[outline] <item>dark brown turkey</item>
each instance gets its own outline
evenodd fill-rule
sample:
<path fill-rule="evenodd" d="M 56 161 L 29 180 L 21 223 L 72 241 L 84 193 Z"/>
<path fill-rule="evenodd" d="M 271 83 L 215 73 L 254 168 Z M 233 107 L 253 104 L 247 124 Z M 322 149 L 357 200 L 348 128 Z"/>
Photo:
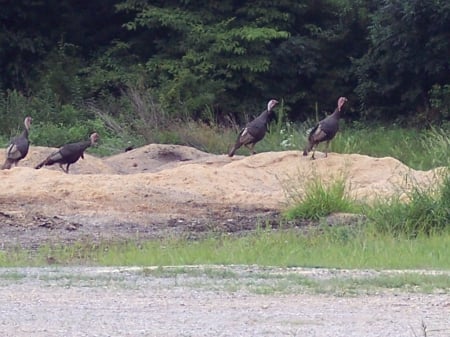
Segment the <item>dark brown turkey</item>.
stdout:
<path fill-rule="evenodd" d="M 348 101 L 346 97 L 340 97 L 338 100 L 337 106 L 333 113 L 322 120 L 310 131 L 308 138 L 308 143 L 303 152 L 303 156 L 307 156 L 309 151 L 313 150 L 313 155 L 312 153 L 311 159 L 315 159 L 314 155 L 316 146 L 320 143 L 326 141 L 325 157 L 327 157 L 329 144 L 330 142 L 335 136 L 339 129 L 339 120 L 342 108 L 344 104 Z"/>
<path fill-rule="evenodd" d="M 28 136 L 30 127 L 33 119 L 29 116 L 27 116 L 24 121 L 24 128 L 23 132 L 19 135 L 12 139 L 9 145 L 6 150 L 6 158 L 4 163 L 1 169 L 10 169 L 13 164 L 17 167 L 18 162 L 26 156 L 28 152 L 29 148 L 29 141 Z"/>
<path fill-rule="evenodd" d="M 246 125 L 246 127 L 241 130 L 238 136 L 237 140 L 235 144 L 231 150 L 228 155 L 231 157 L 235 154 L 235 151 L 239 149 L 242 145 L 246 146 L 251 152 L 253 154 L 255 154 L 254 147 L 256 143 L 263 139 L 266 133 L 268 121 L 274 107 L 278 102 L 277 100 L 273 99 L 268 102 L 266 111 L 264 111 L 257 117 Z"/>
<path fill-rule="evenodd" d="M 65 173 L 69 173 L 69 166 L 74 163 L 78 161 L 80 157 L 84 160 L 84 151 L 89 147 L 93 145 L 98 141 L 99 137 L 98 133 L 94 133 L 90 135 L 90 140 L 67 144 L 63 146 L 57 151 L 49 155 L 45 160 L 34 168 L 39 169 L 44 166 L 49 166 L 58 163 L 60 167 Z M 66 168 L 62 167 L 66 163 Z"/>

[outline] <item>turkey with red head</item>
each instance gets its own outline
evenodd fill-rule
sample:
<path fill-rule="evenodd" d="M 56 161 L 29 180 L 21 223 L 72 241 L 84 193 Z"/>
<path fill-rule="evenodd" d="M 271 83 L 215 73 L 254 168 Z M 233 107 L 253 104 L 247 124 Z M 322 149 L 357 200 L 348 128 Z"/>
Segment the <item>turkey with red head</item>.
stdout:
<path fill-rule="evenodd" d="M 314 155 L 316 146 L 322 142 L 326 142 L 325 157 L 327 157 L 329 144 L 330 142 L 335 136 L 339 129 L 339 120 L 343 105 L 349 100 L 345 97 L 340 97 L 338 100 L 337 106 L 333 113 L 322 120 L 318 122 L 318 123 L 310 132 L 308 138 L 308 143 L 303 152 L 303 156 L 307 156 L 309 151 L 313 150 L 313 155 L 312 153 L 311 159 L 315 159 Z"/>

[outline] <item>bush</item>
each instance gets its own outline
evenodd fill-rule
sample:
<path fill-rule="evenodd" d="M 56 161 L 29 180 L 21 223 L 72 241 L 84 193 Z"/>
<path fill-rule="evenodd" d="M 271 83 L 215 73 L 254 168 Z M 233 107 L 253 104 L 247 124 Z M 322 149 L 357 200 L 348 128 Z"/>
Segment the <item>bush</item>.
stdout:
<path fill-rule="evenodd" d="M 63 124 L 57 124 L 49 122 L 45 123 L 41 122 L 42 123 L 33 124 L 32 130 L 30 133 L 30 140 L 33 145 L 45 146 L 52 147 L 58 147 L 63 145 L 67 143 L 78 141 L 86 139 L 89 134 L 89 131 L 86 125 L 67 126 Z"/>

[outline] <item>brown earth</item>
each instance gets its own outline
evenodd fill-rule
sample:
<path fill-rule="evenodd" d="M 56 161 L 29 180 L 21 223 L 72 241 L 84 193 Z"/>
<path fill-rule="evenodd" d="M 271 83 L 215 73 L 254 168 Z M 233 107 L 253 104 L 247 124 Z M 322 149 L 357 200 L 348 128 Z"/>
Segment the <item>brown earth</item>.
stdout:
<path fill-rule="evenodd" d="M 285 208 L 290 199 L 288 195 L 300 195 L 311 179 L 320 179 L 325 182 L 344 176 L 349 194 L 360 200 L 370 200 L 398 195 L 404 199 L 409 188 L 414 185 L 426 186 L 434 184 L 438 178 L 437 170 L 419 171 L 409 168 L 394 158 L 376 158 L 355 154 L 346 155 L 331 153 L 325 159 L 322 153 L 317 153 L 314 161 L 302 156 L 300 151 L 268 152 L 250 156 L 239 156 L 213 155 L 185 146 L 153 144 L 105 158 L 99 158 L 86 154 L 84 159 L 71 166 L 69 175 L 62 172 L 57 165 L 36 170 L 32 168 L 55 148 L 31 147 L 28 155 L 16 168 L 0 171 L 0 238 L 2 247 L 23 246 L 34 247 L 47 242 L 72 242 L 85 239 L 96 240 L 115 240 L 144 239 L 175 234 L 192 235 L 213 230 L 232 232 L 252 229 L 263 221 L 277 227 L 279 212 Z M 0 153 L 0 162 L 4 161 L 4 153 Z"/>

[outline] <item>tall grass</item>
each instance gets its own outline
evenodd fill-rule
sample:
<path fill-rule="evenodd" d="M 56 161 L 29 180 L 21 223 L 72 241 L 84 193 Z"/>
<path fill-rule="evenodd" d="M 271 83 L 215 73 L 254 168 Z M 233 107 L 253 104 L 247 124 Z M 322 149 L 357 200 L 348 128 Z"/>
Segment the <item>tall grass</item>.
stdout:
<path fill-rule="evenodd" d="M 422 129 L 403 128 L 399 126 L 367 125 L 355 122 L 349 125 L 343 125 L 340 131 L 330 144 L 330 151 L 350 154 L 354 153 L 363 154 L 375 157 L 394 157 L 413 169 L 425 170 L 450 165 L 450 124 L 446 123 L 439 127 L 436 126 Z M 171 130 L 159 130 L 159 138 L 154 140 L 163 142 L 172 141 L 177 144 L 189 145 L 211 153 L 226 153 L 231 145 L 235 142 L 240 126 L 233 129 L 214 124 L 207 124 L 190 121 L 184 121 L 177 123 L 173 123 Z M 306 143 L 307 131 L 313 123 L 309 121 L 302 123 L 294 123 L 287 121 L 282 105 L 276 114 L 276 120 L 272 121 L 264 139 L 255 145 L 255 149 L 257 153 L 272 151 L 297 150 L 302 150 Z M 243 147 L 236 152 L 241 155 L 249 155 L 249 151 Z M 319 144 L 318 150 L 324 149 L 325 144 Z M 172 136 L 164 138 L 165 133 Z"/>
<path fill-rule="evenodd" d="M 222 154 L 228 152 L 229 147 L 235 142 L 238 132 L 244 125 L 225 126 L 218 123 L 211 108 L 205 107 L 204 115 L 207 123 L 192 120 L 190 117 L 181 115 L 177 117 L 167 113 L 154 98 L 154 93 L 140 88 L 128 88 L 117 98 L 111 97 L 96 101 L 84 102 L 81 96 L 76 98 L 77 104 L 61 104 L 52 91 L 47 88 L 34 97 L 27 97 L 16 91 L 0 93 L 0 116 L 2 120 L 0 127 L 0 141 L 5 144 L 10 137 L 21 132 L 24 115 L 30 115 L 35 119 L 29 136 L 34 145 L 55 146 L 82 139 L 94 131 L 99 132 L 103 141 L 96 150 L 99 155 L 107 155 L 119 152 L 130 145 L 137 147 L 150 143 L 167 143 L 193 146 L 206 152 Z M 359 122 L 346 123 L 342 119 L 340 131 L 330 145 L 330 150 L 339 153 L 358 153 L 377 157 L 390 156 L 398 159 L 412 168 L 426 170 L 440 166 L 450 166 L 450 123 L 419 129 L 403 128 L 397 125 L 377 125 Z M 269 126 L 269 130 L 264 139 L 254 147 L 257 152 L 292 150 L 301 150 L 305 146 L 308 130 L 316 121 L 310 120 L 300 123 L 294 123 L 288 120 L 283 100 L 275 109 L 274 119 Z M 244 148 L 238 150 L 238 154 L 249 155 L 248 149 Z M 319 150 L 324 146 L 320 143 Z M 249 120 L 255 117 L 249 115 Z M 75 89 L 74 94 L 79 94 Z"/>
<path fill-rule="evenodd" d="M 370 222 L 374 224 L 378 232 L 385 233 L 396 236 L 403 235 L 414 237 L 421 235 L 440 234 L 445 230 L 450 228 L 450 174 L 447 170 L 442 173 L 441 183 L 437 186 L 425 187 L 416 185 L 408 194 L 408 201 L 406 202 L 395 196 L 387 200 L 378 200 L 372 205 L 366 207 L 366 214 Z"/>
<path fill-rule="evenodd" d="M 330 150 L 340 153 L 357 153 L 377 157 L 391 156 L 399 160 L 410 167 L 415 169 L 426 170 L 437 167 L 444 166 L 450 166 L 450 124 L 444 124 L 440 127 L 431 127 L 424 129 L 405 128 L 393 125 L 388 127 L 381 125 L 364 125 L 361 123 L 355 122 L 350 125 L 344 125 L 341 132 L 340 131 L 330 145 Z"/>
<path fill-rule="evenodd" d="M 327 183 L 316 177 L 305 182 L 300 179 L 292 184 L 287 192 L 289 205 L 284 212 L 285 217 L 289 219 L 310 219 L 317 220 L 334 212 L 349 212 L 363 214 L 366 223 L 370 224 L 380 233 L 396 236 L 405 236 L 413 238 L 422 235 L 438 234 L 450 228 L 450 172 L 447 168 L 436 172 L 435 185 L 427 186 L 412 183 L 411 189 L 402 191 L 403 196 L 397 195 L 387 199 L 383 198 L 370 203 L 362 204 L 351 198 L 346 192 L 346 184 L 343 177 L 338 177 Z"/>

